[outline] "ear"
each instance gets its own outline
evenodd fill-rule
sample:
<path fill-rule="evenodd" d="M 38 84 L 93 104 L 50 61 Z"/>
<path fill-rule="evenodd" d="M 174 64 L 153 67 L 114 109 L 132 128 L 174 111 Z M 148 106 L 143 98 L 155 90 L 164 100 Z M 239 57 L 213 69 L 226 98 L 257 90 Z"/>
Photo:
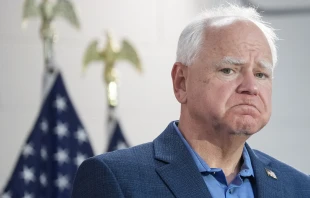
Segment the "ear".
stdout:
<path fill-rule="evenodd" d="M 188 67 L 179 62 L 176 62 L 173 66 L 171 73 L 172 80 L 173 84 L 174 93 L 177 100 L 182 104 L 186 103 L 187 99 L 186 84 L 187 77 L 188 73 Z"/>

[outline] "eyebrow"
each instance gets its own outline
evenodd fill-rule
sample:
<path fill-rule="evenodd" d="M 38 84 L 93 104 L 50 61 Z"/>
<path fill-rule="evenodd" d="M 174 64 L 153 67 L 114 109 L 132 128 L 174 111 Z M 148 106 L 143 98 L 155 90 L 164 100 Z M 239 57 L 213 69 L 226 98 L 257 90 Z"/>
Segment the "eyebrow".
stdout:
<path fill-rule="evenodd" d="M 236 58 L 228 56 L 226 56 L 218 63 L 220 64 L 216 64 L 219 66 L 223 64 L 238 65 L 242 65 L 246 64 L 246 61 L 241 59 Z M 259 66 L 266 69 L 270 70 L 272 73 L 273 69 L 273 65 L 267 61 L 263 60 L 259 61 Z"/>
<path fill-rule="evenodd" d="M 265 68 L 271 71 L 273 71 L 273 65 L 267 61 L 261 60 L 260 62 L 259 60 L 259 65 L 263 68 Z"/>
<path fill-rule="evenodd" d="M 219 65 L 222 64 L 227 64 L 238 65 L 242 65 L 246 63 L 246 61 L 232 57 L 228 56 L 226 56 L 220 61 Z"/>

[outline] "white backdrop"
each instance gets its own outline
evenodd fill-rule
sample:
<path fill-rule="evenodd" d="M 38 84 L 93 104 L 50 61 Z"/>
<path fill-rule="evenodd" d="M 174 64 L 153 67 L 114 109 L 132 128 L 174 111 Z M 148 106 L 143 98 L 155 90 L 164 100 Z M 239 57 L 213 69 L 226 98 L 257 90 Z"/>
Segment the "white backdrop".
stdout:
<path fill-rule="evenodd" d="M 170 72 L 175 59 L 176 44 L 180 32 L 187 22 L 205 7 L 209 7 L 219 4 L 219 1 L 187 0 L 116 0 L 112 1 L 104 0 L 74 0 L 82 26 L 81 30 L 77 31 L 61 20 L 56 21 L 55 25 L 59 34 L 59 40 L 55 47 L 57 62 L 62 70 L 69 93 L 78 113 L 88 132 L 96 154 L 102 153 L 107 147 L 107 133 L 105 125 L 106 117 L 106 104 L 105 93 L 101 77 L 103 67 L 99 64 L 93 64 L 83 77 L 81 72 L 82 64 L 82 56 L 88 43 L 95 38 L 105 39 L 104 30 L 111 29 L 118 38 L 128 37 L 136 47 L 141 56 L 144 69 L 144 73 L 140 76 L 128 63 L 121 63 L 117 65 L 121 74 L 121 92 L 118 113 L 125 134 L 131 145 L 135 145 L 153 140 L 166 126 L 172 120 L 178 119 L 179 113 L 179 105 L 175 99 L 173 94 L 170 76 Z M 278 42 L 279 54 L 279 62 L 275 72 L 273 102 L 273 113 L 270 123 L 260 132 L 251 138 L 249 142 L 252 147 L 266 152 L 306 173 L 310 173 L 308 152 L 310 151 L 309 119 L 310 105 L 310 77 L 309 57 L 310 14 L 291 16 L 265 16 L 264 19 L 272 23 L 282 40 Z M 33 125 L 39 110 L 41 97 L 41 82 L 43 70 L 42 47 L 38 32 L 39 20 L 30 21 L 27 29 L 21 30 L 22 0 L 2 0 L 0 8 L 0 160 L 0 189 L 4 186 L 14 167 L 22 145 Z M 277 7 L 266 0 L 256 0 L 263 5 Z M 304 0 L 294 1 L 294 5 L 306 5 Z M 291 4 L 288 0 L 282 0 L 281 6 Z"/>

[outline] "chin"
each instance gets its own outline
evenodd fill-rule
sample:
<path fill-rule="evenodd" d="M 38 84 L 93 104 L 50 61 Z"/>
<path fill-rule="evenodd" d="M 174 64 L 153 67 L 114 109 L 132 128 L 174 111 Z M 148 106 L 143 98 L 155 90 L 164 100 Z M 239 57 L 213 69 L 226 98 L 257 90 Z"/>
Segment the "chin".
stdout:
<path fill-rule="evenodd" d="M 232 124 L 231 130 L 231 134 L 236 135 L 241 135 L 250 136 L 254 134 L 260 130 L 264 125 L 262 121 L 259 121 L 250 116 L 246 116 L 248 117 L 238 118 L 240 119 L 236 118 Z"/>
<path fill-rule="evenodd" d="M 241 136 L 247 136 L 248 137 L 256 133 L 256 132 L 245 130 L 233 130 L 229 133 L 232 135 Z"/>

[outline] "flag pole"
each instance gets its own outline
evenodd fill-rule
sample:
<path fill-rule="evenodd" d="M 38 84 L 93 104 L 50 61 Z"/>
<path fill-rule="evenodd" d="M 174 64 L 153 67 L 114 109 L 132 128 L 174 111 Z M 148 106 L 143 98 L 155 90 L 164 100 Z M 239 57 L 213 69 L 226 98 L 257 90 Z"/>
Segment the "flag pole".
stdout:
<path fill-rule="evenodd" d="M 49 90 L 55 79 L 56 70 L 56 66 L 54 60 L 54 50 L 53 46 L 55 42 L 56 34 L 54 28 L 53 29 L 52 24 L 54 17 L 48 11 L 48 7 L 49 7 L 51 3 L 46 0 L 45 0 L 41 3 L 40 7 L 41 13 L 41 21 L 42 19 L 40 30 L 40 35 L 43 45 L 44 68 L 42 83 L 42 85 L 43 101 L 49 91 Z"/>
<path fill-rule="evenodd" d="M 131 63 L 138 72 L 142 72 L 142 68 L 139 57 L 134 47 L 128 40 L 124 39 L 121 46 L 119 44 L 114 38 L 110 32 L 106 32 L 106 45 L 104 49 L 98 49 L 98 40 L 93 40 L 88 46 L 84 55 L 83 66 L 83 70 L 85 70 L 91 62 L 99 61 L 103 63 L 104 67 L 102 77 L 103 75 L 103 81 L 105 86 L 107 103 L 107 126 L 108 134 L 112 140 L 115 134 L 118 133 L 124 141 L 124 138 L 121 132 L 118 120 L 117 119 L 116 110 L 119 104 L 119 77 L 118 72 L 115 66 L 118 61 L 127 61 Z M 129 145 L 126 142 L 125 145 Z M 111 150 L 108 148 L 109 152 Z"/>
<path fill-rule="evenodd" d="M 78 29 L 80 28 L 80 25 L 72 3 L 68 0 L 58 0 L 56 2 L 49 0 L 43 0 L 37 5 L 36 1 L 32 0 L 25 0 L 23 7 L 23 26 L 27 25 L 28 20 L 31 18 L 40 18 L 41 22 L 40 31 L 40 36 L 43 43 L 44 70 L 43 79 L 43 84 L 42 88 L 43 92 L 43 99 L 45 98 L 46 92 L 48 92 L 50 85 L 57 73 L 58 69 L 55 64 L 54 59 L 54 52 L 53 45 L 55 42 L 56 34 L 54 28 L 51 24 L 54 22 L 55 18 L 59 16 L 65 19 L 73 26 Z"/>

